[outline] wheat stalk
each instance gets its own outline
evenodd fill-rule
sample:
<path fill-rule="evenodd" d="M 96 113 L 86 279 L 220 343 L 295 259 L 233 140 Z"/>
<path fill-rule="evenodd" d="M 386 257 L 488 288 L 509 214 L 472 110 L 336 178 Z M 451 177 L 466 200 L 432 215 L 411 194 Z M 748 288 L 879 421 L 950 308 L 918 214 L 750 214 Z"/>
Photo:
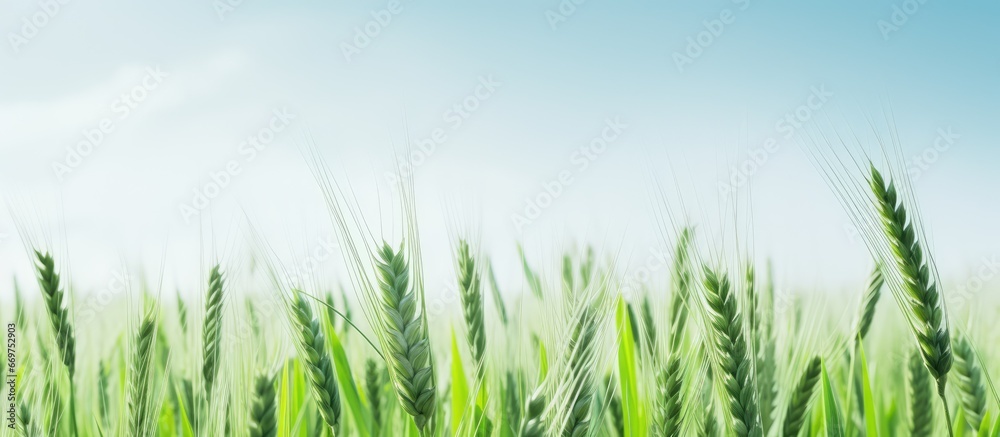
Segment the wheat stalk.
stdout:
<path fill-rule="evenodd" d="M 330 355 L 326 348 L 326 343 L 320 323 L 313 315 L 311 306 L 300 291 L 294 290 L 295 296 L 291 310 L 296 336 L 295 340 L 311 386 L 311 393 L 324 422 L 333 430 L 337 429 L 341 414 L 341 403 L 337 381 Z"/>
<path fill-rule="evenodd" d="M 710 328 L 710 342 L 712 349 L 717 378 L 724 389 L 726 396 L 724 400 L 727 405 L 733 433 L 738 436 L 758 437 L 762 435 L 757 406 L 755 379 L 752 360 L 748 352 L 743 319 L 738 307 L 736 296 L 732 291 L 728 278 L 724 275 L 720 276 L 707 267 L 704 267 L 704 283 L 706 311 Z"/>
<path fill-rule="evenodd" d="M 977 363 L 975 352 L 967 338 L 961 337 L 958 341 L 955 348 L 955 380 L 960 396 L 961 403 L 965 413 L 966 419 L 973 430 L 979 430 L 986 410 L 986 389 L 982 379 L 982 372 Z"/>
<path fill-rule="evenodd" d="M 206 395 L 210 403 L 213 386 L 219 370 L 219 362 L 221 350 L 222 315 L 224 291 L 224 278 L 217 263 L 210 271 L 208 289 L 205 304 L 205 314 L 203 324 L 203 361 L 202 372 L 205 384 Z"/>
<path fill-rule="evenodd" d="M 41 290 L 55 339 L 62 361 L 68 372 L 70 383 L 70 419 L 71 429 L 74 436 L 78 435 L 76 420 L 75 404 L 75 384 L 74 379 L 76 355 L 76 343 L 74 331 L 67 307 L 64 303 L 65 292 L 60 285 L 60 277 L 55 268 L 53 258 L 49 254 L 35 250 L 37 279 Z"/>
<path fill-rule="evenodd" d="M 154 413 L 151 408 L 152 391 L 150 385 L 150 369 L 153 357 L 153 344 L 156 330 L 155 313 L 151 310 L 143 318 L 133 340 L 132 351 L 129 364 L 128 399 L 129 422 L 128 423 L 129 435 L 139 437 L 153 434 L 150 427 L 154 418 Z"/>
<path fill-rule="evenodd" d="M 269 375 L 261 374 L 255 380 L 253 397 L 250 414 L 249 435 L 252 437 L 275 437 L 277 434 L 277 422 L 276 413 L 277 409 L 276 396 L 274 384 L 274 377 Z"/>
<path fill-rule="evenodd" d="M 812 359 L 803 371 L 798 383 L 792 393 L 787 405 L 782 434 L 786 437 L 797 437 L 807 417 L 807 413 L 813 394 L 821 373 L 821 359 L 817 356 Z"/>

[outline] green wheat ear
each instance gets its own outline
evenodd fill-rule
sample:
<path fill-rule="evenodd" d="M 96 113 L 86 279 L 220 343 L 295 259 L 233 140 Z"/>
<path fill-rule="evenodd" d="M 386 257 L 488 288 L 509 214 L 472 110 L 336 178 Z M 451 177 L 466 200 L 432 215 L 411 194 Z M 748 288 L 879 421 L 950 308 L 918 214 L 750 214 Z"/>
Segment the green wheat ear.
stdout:
<path fill-rule="evenodd" d="M 588 435 L 591 430 L 592 420 L 592 407 L 595 391 L 593 377 L 595 362 L 597 337 L 600 321 L 595 308 L 590 305 L 584 305 L 575 318 L 571 338 L 567 348 L 568 371 L 565 372 L 561 386 L 570 388 L 567 392 L 569 396 L 568 408 L 563 426 L 562 435 L 575 437 Z"/>
<path fill-rule="evenodd" d="M 337 429 L 341 414 L 341 402 L 338 385 L 330 354 L 326 348 L 326 341 L 319 320 L 313 316 L 312 307 L 299 290 L 293 290 L 295 297 L 292 308 L 297 344 L 311 387 L 311 391 L 323 421 L 332 429 Z"/>
<path fill-rule="evenodd" d="M 977 362 L 975 352 L 967 338 L 961 337 L 956 344 L 955 353 L 956 358 L 955 365 L 955 380 L 960 396 L 962 405 L 967 421 L 973 430 L 979 430 L 986 410 L 986 389 L 982 379 L 982 372 Z"/>
<path fill-rule="evenodd" d="M 807 412 L 816 386 L 821 374 L 821 359 L 817 356 L 812 359 L 804 370 L 788 402 L 782 433 L 786 437 L 797 437 L 804 423 L 808 416 Z"/>
<path fill-rule="evenodd" d="M 862 341 L 867 335 L 873 321 L 877 305 L 881 295 L 881 290 L 885 281 L 880 266 L 876 265 L 869 278 L 869 283 L 863 298 L 859 318 L 856 329 L 856 336 L 855 341 Z"/>
<path fill-rule="evenodd" d="M 928 371 L 923 364 L 920 352 L 914 351 L 910 358 L 908 366 L 910 406 L 910 430 L 913 437 L 931 436 L 933 431 L 933 416 L 932 399 L 933 395 L 932 386 Z M 950 428 L 950 423 L 945 425 Z"/>
<path fill-rule="evenodd" d="M 75 384 L 74 380 L 76 356 L 76 344 L 74 331 L 67 307 L 64 303 L 65 294 L 60 285 L 60 278 L 55 268 L 53 258 L 49 254 L 35 250 L 37 279 L 42 292 L 47 311 L 60 356 L 68 372 L 70 385 L 70 404 L 69 419 L 72 435 L 79 436 L 76 419 Z"/>
<path fill-rule="evenodd" d="M 224 278 L 217 263 L 211 270 L 209 278 L 209 285 L 205 305 L 205 316 L 203 324 L 203 373 L 206 389 L 206 394 L 210 400 L 215 380 L 218 373 L 221 348 L 222 316 L 224 287 Z"/>
<path fill-rule="evenodd" d="M 410 270 L 401 245 L 400 250 L 396 252 L 385 242 L 375 257 L 380 295 L 380 303 L 377 307 L 380 325 L 383 330 L 383 348 L 392 383 L 403 410 L 413 418 L 419 430 L 423 430 L 434 416 L 435 404 L 435 386 L 429 340 L 424 321 L 418 311 L 421 304 L 410 280 Z"/>
<path fill-rule="evenodd" d="M 75 336 L 73 327 L 64 301 L 65 295 L 63 290 L 60 286 L 60 277 L 55 268 L 53 258 L 47 253 L 43 253 L 35 250 L 37 278 L 46 304 L 46 308 L 62 361 L 66 367 L 72 380 L 75 369 Z"/>
<path fill-rule="evenodd" d="M 382 401 L 381 397 L 382 381 L 382 371 L 374 359 L 366 359 L 365 380 L 365 389 L 370 411 L 373 419 L 375 430 L 379 429 L 382 425 Z"/>
<path fill-rule="evenodd" d="M 150 428 L 153 423 L 152 398 L 152 390 L 150 384 L 150 369 L 153 357 L 153 345 L 156 328 L 155 312 L 150 311 L 143 319 L 133 341 L 133 351 L 129 364 L 128 399 L 129 421 L 129 435 L 140 437 L 154 434 Z"/>
<path fill-rule="evenodd" d="M 949 330 L 942 301 L 937 286 L 933 281 L 930 268 L 924 258 L 924 251 L 919 241 L 911 219 L 908 219 L 904 204 L 898 197 L 896 189 L 893 183 L 886 184 L 881 174 L 872 165 L 869 184 L 875 196 L 884 234 L 888 239 L 896 269 L 902 280 L 899 285 L 901 289 L 902 298 L 900 302 L 912 331 L 916 335 L 922 358 L 928 370 L 937 383 L 939 395 L 943 397 L 947 374 L 951 368 L 953 361 Z"/>
<path fill-rule="evenodd" d="M 486 340 L 483 295 L 481 285 L 481 272 L 477 267 L 476 261 L 471 252 L 469 244 L 464 240 L 459 240 L 457 251 L 459 289 L 463 313 L 468 334 L 468 340 L 476 366 L 477 376 L 482 379 L 485 369 L 485 359 Z"/>
<path fill-rule="evenodd" d="M 252 437 L 275 437 L 277 434 L 277 424 L 276 413 L 277 409 L 276 394 L 273 377 L 262 374 L 257 377 L 255 381 L 253 397 L 250 414 L 249 435 Z"/>
<path fill-rule="evenodd" d="M 704 271 L 704 281 L 706 312 L 709 323 L 714 362 L 717 372 L 716 377 L 720 380 L 726 396 L 724 400 L 727 406 L 733 433 L 738 436 L 760 437 L 762 433 L 756 401 L 757 392 L 752 362 L 748 351 L 743 319 L 738 307 L 736 295 L 732 292 L 730 282 L 725 275 L 720 276 L 705 266 Z"/>
<path fill-rule="evenodd" d="M 666 365 L 657 377 L 657 399 L 655 417 L 658 435 L 665 437 L 672 437 L 679 436 L 681 431 L 682 389 L 684 373 L 680 355 L 676 353 L 671 353 Z"/>

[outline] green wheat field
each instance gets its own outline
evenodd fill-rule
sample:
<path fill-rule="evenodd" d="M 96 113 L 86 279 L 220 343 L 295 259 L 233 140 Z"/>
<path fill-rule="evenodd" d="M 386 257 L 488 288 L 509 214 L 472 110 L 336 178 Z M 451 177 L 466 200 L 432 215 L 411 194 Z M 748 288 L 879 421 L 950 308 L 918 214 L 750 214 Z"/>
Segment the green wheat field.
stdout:
<path fill-rule="evenodd" d="M 2 436 L 687 436 L 1000 436 L 1000 400 L 990 376 L 1000 370 L 996 305 L 987 292 L 953 297 L 939 278 L 914 195 L 898 168 L 873 160 L 827 177 L 864 239 L 872 260 L 870 278 L 859 278 L 853 291 L 836 294 L 779 292 L 767 257 L 749 257 L 705 227 L 662 213 L 664 239 L 674 246 L 667 279 L 632 286 L 618 254 L 585 245 L 553 260 L 533 259 L 519 246 L 521 277 L 498 279 L 477 234 L 455 235 L 451 244 L 455 300 L 427 293 L 412 181 L 400 181 L 393 232 L 381 236 L 371 230 L 352 196 L 318 159 L 311 166 L 338 234 L 346 273 L 340 284 L 317 284 L 290 276 L 266 239 L 250 226 L 246 236 L 252 254 L 204 263 L 202 287 L 194 291 L 163 290 L 155 273 L 129 278 L 130 290 L 82 320 L 78 309 L 85 296 L 74 295 L 71 265 L 23 222 L 18 230 L 36 277 L 18 277 L 0 309 L 7 329 L 8 356 L 2 369 L 4 424 Z M 524 284 L 519 290 L 501 290 L 498 284 Z"/>

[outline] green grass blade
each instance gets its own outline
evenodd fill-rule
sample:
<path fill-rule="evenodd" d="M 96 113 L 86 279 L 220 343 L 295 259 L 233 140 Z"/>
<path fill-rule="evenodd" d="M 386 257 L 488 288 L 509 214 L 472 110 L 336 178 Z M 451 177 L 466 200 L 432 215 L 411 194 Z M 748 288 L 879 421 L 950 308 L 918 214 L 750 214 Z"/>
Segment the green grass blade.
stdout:
<path fill-rule="evenodd" d="M 451 353 L 452 357 L 451 374 L 451 397 L 450 401 L 451 407 L 450 421 L 451 433 L 457 435 L 466 412 L 468 401 L 469 392 L 465 372 L 463 366 L 455 332 L 452 327 L 451 334 Z"/>
<path fill-rule="evenodd" d="M 327 328 L 327 342 L 330 349 L 338 382 L 339 382 L 342 400 L 346 403 L 353 417 L 358 433 L 364 437 L 368 437 L 372 435 L 373 418 L 369 409 L 362 403 L 360 394 L 352 374 L 348 358 L 338 334 L 332 325 L 332 320 L 328 319 Z"/>
<path fill-rule="evenodd" d="M 984 415 L 982 422 L 978 431 L 977 437 L 990 437 L 990 425 L 992 420 L 989 410 Z M 963 422 L 957 422 L 962 424 L 963 428 L 965 424 L 963 420 Z"/>
<path fill-rule="evenodd" d="M 835 392 L 828 376 L 825 364 L 821 366 L 821 375 L 823 387 L 823 401 L 824 407 L 823 412 L 825 429 L 828 437 L 844 437 L 844 432 L 840 410 Z"/>
<path fill-rule="evenodd" d="M 865 417 L 866 433 L 866 437 L 877 437 L 879 428 L 878 426 L 874 395 L 871 389 L 870 377 L 863 342 L 859 341 L 858 346 L 860 357 L 860 367 L 863 387 L 863 405 Z"/>
<path fill-rule="evenodd" d="M 632 331 L 633 322 L 626 303 L 623 298 L 619 297 L 616 314 L 616 320 L 618 327 L 618 359 L 619 381 L 622 391 L 622 412 L 624 420 L 625 437 L 632 437 L 647 436 L 647 430 L 638 391 L 638 384 L 636 370 L 635 338 Z"/>

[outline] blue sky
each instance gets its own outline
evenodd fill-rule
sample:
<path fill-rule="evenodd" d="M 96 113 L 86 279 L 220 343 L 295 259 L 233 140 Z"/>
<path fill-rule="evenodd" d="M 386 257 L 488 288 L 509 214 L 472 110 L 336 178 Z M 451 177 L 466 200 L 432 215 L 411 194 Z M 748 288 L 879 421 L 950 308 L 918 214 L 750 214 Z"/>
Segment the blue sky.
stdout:
<path fill-rule="evenodd" d="M 715 1 L 665 5 L 590 0 L 570 8 L 571 1 L 453 2 L 269 2 L 245 0 L 230 9 L 217 2 L 67 2 L 51 15 L 36 1 L 14 0 L 0 5 L 0 27 L 7 43 L 0 52 L 0 188 L 6 196 L 28 197 L 48 218 L 40 226 L 64 231 L 81 282 L 101 285 L 122 257 L 158 260 L 166 252 L 169 278 L 188 284 L 200 267 L 195 257 L 205 228 L 185 222 L 184 207 L 233 160 L 241 169 L 202 212 L 210 211 L 217 246 L 234 245 L 228 228 L 244 208 L 272 239 L 286 242 L 292 257 L 299 257 L 331 231 L 316 188 L 297 149 L 307 135 L 370 207 L 391 166 L 393 146 L 439 133 L 443 139 L 415 171 L 429 267 L 448 279 L 447 223 L 477 221 L 502 270 L 514 275 L 514 241 L 521 240 L 540 264 L 574 241 L 591 241 L 641 264 L 658 245 L 649 197 L 654 178 L 701 205 L 719 205 L 718 183 L 752 150 L 774 137 L 778 149 L 751 177 L 755 255 L 773 257 L 782 278 L 805 288 L 862 285 L 869 261 L 863 247 L 848 236 L 846 215 L 794 139 L 825 122 L 862 128 L 864 118 L 891 108 L 907 160 L 930 155 L 915 184 L 943 274 L 959 281 L 1000 250 L 997 162 L 1000 34 L 992 20 L 1000 10 L 997 2 L 865 2 Z M 530 226 L 518 228 L 513 217 L 566 171 L 572 180 Z M 24 272 L 27 263 L 6 213 L 0 222 L 0 268 Z M 68 151 L 106 120 L 109 131 L 97 149 L 60 178 L 52 163 L 66 163 Z M 283 129 L 251 161 L 243 144 L 247 136 L 277 126 Z M 809 119 L 789 140 L 778 122 L 810 102 Z M 609 120 L 621 128 L 602 152 L 580 162 L 581 152 L 608 131 Z M 343 50 L 367 25 L 379 33 L 348 59 Z M 138 88 L 143 98 L 123 117 L 121 96 Z M 930 151 L 941 131 L 954 133 L 946 152 Z M 40 14 L 43 24 L 34 35 L 24 22 Z M 455 106 L 476 105 L 457 125 Z M 688 55 L 692 62 L 678 69 L 676 54 Z M 340 261 L 332 258 L 323 268 L 335 272 Z M 377 16 L 391 17 L 385 26 L 372 24 Z"/>

